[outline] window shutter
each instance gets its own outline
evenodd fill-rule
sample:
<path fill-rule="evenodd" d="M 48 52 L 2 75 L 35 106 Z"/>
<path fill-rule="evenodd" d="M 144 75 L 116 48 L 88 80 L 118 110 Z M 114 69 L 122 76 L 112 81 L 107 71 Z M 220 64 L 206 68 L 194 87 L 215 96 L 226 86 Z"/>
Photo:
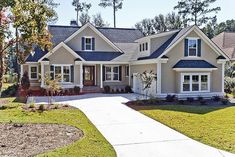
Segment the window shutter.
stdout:
<path fill-rule="evenodd" d="M 122 66 L 119 66 L 119 81 L 122 81 Z"/>
<path fill-rule="evenodd" d="M 94 52 L 95 48 L 95 38 L 93 36 L 92 41 L 92 49 Z"/>
<path fill-rule="evenodd" d="M 74 65 L 71 65 L 71 71 L 70 74 L 71 72 L 70 78 L 71 76 L 71 82 L 74 82 Z"/>
<path fill-rule="evenodd" d="M 103 68 L 103 81 L 105 81 L 105 66 L 101 67 Z"/>
<path fill-rule="evenodd" d="M 198 39 L 198 43 L 197 48 L 198 49 L 197 52 L 198 57 L 201 57 L 201 39 Z"/>
<path fill-rule="evenodd" d="M 185 57 L 189 55 L 188 52 L 188 39 L 185 39 L 185 51 L 184 55 Z"/>
<path fill-rule="evenodd" d="M 82 45 L 81 45 L 83 52 L 85 49 L 85 37 L 82 37 Z"/>
<path fill-rule="evenodd" d="M 51 80 L 54 80 L 54 66 L 52 64 L 50 67 L 50 74 Z"/>

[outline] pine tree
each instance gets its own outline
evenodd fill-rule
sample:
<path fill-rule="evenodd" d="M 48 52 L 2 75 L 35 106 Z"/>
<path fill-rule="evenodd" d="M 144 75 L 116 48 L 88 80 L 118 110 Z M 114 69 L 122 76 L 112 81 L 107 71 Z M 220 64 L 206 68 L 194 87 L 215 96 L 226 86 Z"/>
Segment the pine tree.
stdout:
<path fill-rule="evenodd" d="M 122 9 L 123 4 L 123 0 L 101 0 L 101 3 L 100 1 L 99 6 L 106 8 L 107 7 L 113 7 L 113 11 L 114 23 L 114 28 L 116 28 L 116 12 L 120 9 Z"/>
<path fill-rule="evenodd" d="M 77 18 L 76 16 L 77 21 L 77 25 L 79 21 L 79 13 L 83 13 L 81 12 L 86 11 L 86 12 L 91 8 L 91 4 L 89 3 L 84 2 L 80 2 L 80 0 L 73 0 L 72 4 L 75 8 L 76 14 L 77 12 Z"/>
<path fill-rule="evenodd" d="M 92 20 L 92 24 L 93 24 L 97 27 L 104 27 L 109 25 L 107 22 L 106 24 L 104 20 L 101 15 L 102 14 L 95 14 L 97 15 L 93 15 Z"/>

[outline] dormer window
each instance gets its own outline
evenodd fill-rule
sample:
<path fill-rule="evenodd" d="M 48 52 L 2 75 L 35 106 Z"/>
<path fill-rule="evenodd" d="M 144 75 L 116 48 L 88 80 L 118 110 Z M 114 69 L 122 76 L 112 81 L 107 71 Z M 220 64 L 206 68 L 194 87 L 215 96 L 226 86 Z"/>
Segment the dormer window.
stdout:
<path fill-rule="evenodd" d="M 92 50 L 92 38 L 90 37 L 86 37 L 85 40 L 85 50 Z"/>
<path fill-rule="evenodd" d="M 189 56 L 197 56 L 197 48 L 198 44 L 197 43 L 197 39 L 188 39 L 188 48 Z"/>

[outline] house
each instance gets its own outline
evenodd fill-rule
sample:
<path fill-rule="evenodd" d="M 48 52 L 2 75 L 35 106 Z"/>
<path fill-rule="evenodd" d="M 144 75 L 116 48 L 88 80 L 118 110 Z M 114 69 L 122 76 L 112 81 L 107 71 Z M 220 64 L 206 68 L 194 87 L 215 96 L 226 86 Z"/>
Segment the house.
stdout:
<path fill-rule="evenodd" d="M 27 57 L 25 64 L 21 65 L 21 73 L 28 70 L 31 86 L 45 88 L 44 78 L 44 74 L 50 72 L 52 79 L 61 74 L 61 84 L 64 89 L 72 88 L 77 85 L 83 90 L 102 89 L 107 85 L 114 89 L 117 88 L 124 88 L 127 84 L 131 86 L 134 92 L 144 94 L 143 87 L 143 83 L 137 75 L 139 73 L 148 72 L 152 71 L 157 74 L 157 78 L 152 85 L 149 94 L 153 96 L 164 97 L 169 94 L 173 94 L 179 97 L 204 96 L 208 97 L 218 95 L 222 96 L 224 93 L 224 68 L 225 62 L 229 60 L 228 56 L 209 39 L 197 26 L 193 26 L 178 30 L 170 31 L 144 37 L 140 31 L 135 29 L 115 28 L 95 28 L 92 24 L 88 23 L 82 27 L 72 26 L 49 26 L 49 31 L 53 36 L 52 40 L 54 47 L 51 52 L 43 52 L 40 48 L 36 48 L 34 52 Z M 39 73 L 41 73 L 41 79 L 39 79 Z"/>
<path fill-rule="evenodd" d="M 212 41 L 219 46 L 230 59 L 231 61 L 235 61 L 235 32 L 223 32 L 213 38 Z"/>

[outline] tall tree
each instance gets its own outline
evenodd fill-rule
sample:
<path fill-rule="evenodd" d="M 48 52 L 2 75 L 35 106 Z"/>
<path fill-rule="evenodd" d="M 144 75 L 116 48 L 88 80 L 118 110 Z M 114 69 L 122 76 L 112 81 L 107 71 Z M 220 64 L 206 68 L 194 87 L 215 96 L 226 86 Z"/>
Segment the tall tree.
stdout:
<path fill-rule="evenodd" d="M 93 15 L 92 18 L 92 24 L 93 24 L 97 27 L 102 27 L 109 26 L 109 24 L 105 22 L 101 15 L 102 14 L 95 14 L 97 15 Z"/>
<path fill-rule="evenodd" d="M 168 13 L 165 18 L 166 18 L 166 21 L 167 29 L 172 30 L 178 29 L 183 27 L 183 22 L 181 20 L 180 16 L 177 14 L 173 12 L 172 13 Z"/>
<path fill-rule="evenodd" d="M 91 4 L 89 3 L 84 2 L 80 2 L 80 0 L 73 0 L 72 4 L 75 8 L 75 10 L 77 14 L 77 19 L 76 17 L 77 21 L 77 25 L 79 21 L 79 13 L 82 13 L 83 11 L 87 11 L 91 8 Z"/>
<path fill-rule="evenodd" d="M 91 21 L 89 20 L 91 19 L 88 13 L 82 13 L 79 18 L 79 20 L 82 26 Z"/>
<path fill-rule="evenodd" d="M 123 0 L 101 0 L 101 3 L 100 1 L 99 6 L 106 8 L 107 7 L 113 7 L 113 11 L 114 23 L 114 28 L 116 28 L 116 12 L 120 9 L 122 9 L 123 4 Z"/>
<path fill-rule="evenodd" d="M 200 26 L 203 24 L 205 24 L 210 20 L 217 17 L 216 16 L 212 17 L 211 17 L 207 14 L 212 13 L 217 13 L 222 9 L 219 7 L 210 8 L 210 5 L 215 2 L 217 1 L 215 0 L 180 0 L 176 6 L 175 5 L 174 9 L 177 9 L 179 14 L 183 17 L 185 24 L 188 24 L 188 22 L 194 22 L 194 24 Z"/>
<path fill-rule="evenodd" d="M 145 36 L 150 35 L 155 33 L 154 26 L 153 28 L 153 23 L 151 19 L 143 19 L 143 20 L 135 24 L 135 27 L 142 32 Z"/>
<path fill-rule="evenodd" d="M 156 32 L 163 32 L 167 30 L 167 25 L 165 16 L 161 14 L 160 14 L 156 16 L 155 16 L 153 20 L 153 25 Z"/>
<path fill-rule="evenodd" d="M 54 0 L 14 0 L 13 3 L 7 4 L 3 1 L 0 2 L 0 9 L 1 16 L 0 17 L 1 30 L 0 37 L 0 58 L 4 58 L 6 51 L 10 46 L 15 45 L 16 47 L 16 52 L 17 58 L 19 63 L 23 63 L 25 58 L 29 53 L 33 51 L 35 45 L 39 46 L 43 50 L 48 50 L 52 47 L 52 43 L 50 41 L 51 36 L 47 29 L 47 23 L 57 19 L 56 13 L 53 8 L 58 5 L 52 1 Z M 16 37 L 14 37 L 12 32 L 8 28 L 9 23 L 12 23 L 13 27 L 16 28 Z M 3 65 L 1 61 L 0 68 L 0 90 L 2 86 L 1 82 L 2 82 Z M 3 20 L 4 15 L 11 13 L 11 18 L 6 17 L 6 20 Z M 8 31 L 4 31 L 5 25 Z M 8 0 L 6 0 L 6 2 L 11 2 Z M 5 8 L 9 8 L 8 10 Z M 3 44 L 5 40 L 5 44 Z"/>

